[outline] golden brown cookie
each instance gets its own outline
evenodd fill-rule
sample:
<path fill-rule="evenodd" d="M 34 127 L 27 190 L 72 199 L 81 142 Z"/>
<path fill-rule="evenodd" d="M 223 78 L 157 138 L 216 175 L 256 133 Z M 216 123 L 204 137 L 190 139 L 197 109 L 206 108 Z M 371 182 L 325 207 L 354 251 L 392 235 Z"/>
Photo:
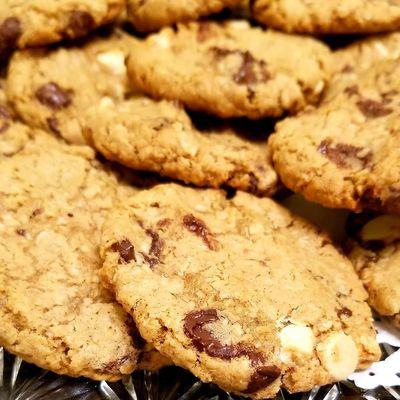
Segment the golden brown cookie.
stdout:
<path fill-rule="evenodd" d="M 242 0 L 170 0 L 166 1 L 162 0 L 127 0 L 128 19 L 138 31 L 146 32 L 156 30 L 164 26 L 174 24 L 180 22 L 197 20 L 201 17 L 218 12 L 227 7 L 232 7 L 239 4 Z"/>
<path fill-rule="evenodd" d="M 279 116 L 286 112 L 293 112 L 303 109 L 306 104 L 317 102 L 330 75 L 330 52 L 326 46 L 314 39 L 271 31 L 264 31 L 260 28 L 252 27 L 245 21 L 232 21 L 224 23 L 211 22 L 180 24 L 176 29 L 166 28 L 132 45 L 128 65 L 128 71 L 133 84 L 151 96 L 173 100 L 178 100 L 190 109 L 203 111 L 222 117 L 238 117 L 243 116 L 253 119 L 257 119 L 268 116 Z"/>
<path fill-rule="evenodd" d="M 332 0 L 326 1 L 322 4 L 320 0 L 255 0 L 253 6 L 253 17 L 263 24 L 289 32 L 337 34 L 338 33 L 368 33 L 393 31 L 400 29 L 400 0 Z"/>
<path fill-rule="evenodd" d="M 329 207 L 350 209 L 356 211 L 369 209 L 396 214 L 400 214 L 400 165 L 398 161 L 400 154 L 400 114 L 398 108 L 400 97 L 400 68 L 399 59 L 393 59 L 388 51 L 386 56 L 372 56 L 376 52 L 369 41 L 361 52 L 361 57 L 354 59 L 353 64 L 349 64 L 348 60 L 332 80 L 318 108 L 311 108 L 295 117 L 289 118 L 277 124 L 276 133 L 270 138 L 274 165 L 284 184 L 291 189 L 302 194 L 308 199 Z M 355 47 L 350 47 L 350 55 L 360 54 Z"/>
<path fill-rule="evenodd" d="M 71 147 L 57 143 L 55 139 L 44 134 L 37 133 L 40 138 L 34 140 L 16 155 L 0 161 L 1 214 L 0 219 L 0 345 L 27 361 L 60 374 L 89 377 L 95 379 L 118 380 L 124 374 L 129 374 L 135 368 L 139 351 L 132 340 L 130 318 L 115 301 L 112 294 L 101 286 L 98 274 L 100 260 L 98 252 L 100 229 L 106 212 L 119 200 L 127 197 L 135 191 L 118 180 L 95 160 L 93 151 L 85 146 Z"/>
<path fill-rule="evenodd" d="M 255 398 L 273 397 L 282 386 L 292 392 L 309 390 L 315 386 L 343 379 L 355 369 L 366 367 L 379 358 L 380 352 L 375 337 L 370 310 L 365 301 L 367 296 L 348 259 L 341 255 L 325 236 L 308 223 L 293 215 L 270 199 L 262 199 L 240 192 L 229 201 L 223 191 L 194 189 L 168 184 L 141 192 L 110 213 L 104 226 L 102 249 L 104 280 L 112 286 L 118 300 L 134 317 L 141 335 L 176 364 L 188 369 L 205 382 L 214 382 L 226 390 Z"/>
<path fill-rule="evenodd" d="M 98 27 L 110 22 L 123 10 L 124 0 L 23 0 L 2 0 L 0 4 L 0 56 L 13 48 L 23 48 L 54 43 L 64 39 L 68 39 L 82 37 Z"/>
<path fill-rule="evenodd" d="M 267 143 L 268 131 L 263 135 L 262 140 L 251 140 L 251 130 L 246 138 L 240 136 L 235 129 L 227 127 L 199 131 L 182 108 L 170 101 L 157 101 L 141 96 L 137 96 L 123 102 L 115 102 L 106 97 L 99 106 L 92 107 L 85 116 L 85 131 L 89 142 L 107 158 L 134 169 L 152 171 L 164 176 L 187 182 L 197 186 L 216 187 L 226 186 L 254 193 L 261 196 L 270 196 L 276 192 L 278 185 L 276 172 L 272 168 L 270 151 Z"/>

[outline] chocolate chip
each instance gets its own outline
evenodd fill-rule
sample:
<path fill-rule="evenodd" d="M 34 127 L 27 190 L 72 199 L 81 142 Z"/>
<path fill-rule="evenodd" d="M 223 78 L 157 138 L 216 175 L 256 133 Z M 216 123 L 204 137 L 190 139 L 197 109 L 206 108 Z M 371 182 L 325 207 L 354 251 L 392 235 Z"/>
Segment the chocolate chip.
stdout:
<path fill-rule="evenodd" d="M 10 125 L 7 121 L 3 121 L 5 122 L 0 123 L 0 134 L 4 133 L 10 126 Z"/>
<path fill-rule="evenodd" d="M 157 223 L 157 227 L 162 228 L 169 226 L 172 222 L 172 220 L 168 218 L 166 218 L 159 220 Z"/>
<path fill-rule="evenodd" d="M 149 252 L 149 254 L 153 255 L 158 258 L 160 258 L 164 242 L 163 241 L 160 237 L 158 233 L 150 229 L 146 229 L 146 234 L 151 237 L 152 240 Z"/>
<path fill-rule="evenodd" d="M 241 344 L 229 345 L 224 345 L 208 330 L 204 326 L 210 323 L 220 320 L 217 310 L 213 309 L 208 309 L 206 310 L 201 310 L 193 311 L 186 315 L 184 322 L 184 329 L 185 335 L 191 339 L 192 343 L 197 350 L 201 352 L 205 352 L 212 357 L 228 360 L 239 357 L 246 356 L 250 359 L 252 365 L 259 364 L 265 360 L 263 354 Z"/>
<path fill-rule="evenodd" d="M 51 82 L 41 86 L 35 93 L 37 99 L 44 105 L 50 108 L 56 109 L 60 109 L 68 107 L 72 102 L 72 90 L 66 89 L 61 88 L 57 83 Z"/>
<path fill-rule="evenodd" d="M 341 307 L 343 308 L 337 310 L 337 315 L 340 319 L 341 316 L 350 317 L 354 314 L 352 312 L 349 308 L 345 307 Z"/>
<path fill-rule="evenodd" d="M 4 58 L 10 49 L 15 47 L 18 39 L 22 33 L 21 23 L 17 18 L 13 17 L 9 17 L 4 20 L 0 25 L 0 55 Z"/>
<path fill-rule="evenodd" d="M 358 85 L 352 85 L 352 86 L 346 87 L 344 91 L 347 94 L 351 97 L 351 96 L 355 95 L 359 95 Z"/>
<path fill-rule="evenodd" d="M 386 106 L 387 101 L 379 102 L 374 100 L 368 99 L 361 99 L 356 104 L 359 109 L 364 115 L 365 117 L 370 118 L 377 118 L 386 116 L 393 112 L 393 109 Z"/>
<path fill-rule="evenodd" d="M 255 84 L 261 82 L 265 82 L 269 80 L 271 76 L 267 70 L 265 61 L 261 60 L 257 60 L 252 56 L 250 52 L 246 51 L 247 52 L 241 53 L 242 57 L 242 63 L 238 71 L 234 74 L 233 79 L 235 82 L 241 85 L 250 85 Z M 256 68 L 258 68 L 259 73 L 256 72 Z"/>
<path fill-rule="evenodd" d="M 57 118 L 53 117 L 50 117 L 46 119 L 47 124 L 50 130 L 54 133 L 59 136 L 61 135 L 61 133 L 59 129 L 59 122 Z"/>
<path fill-rule="evenodd" d="M 205 223 L 200 219 L 191 214 L 188 214 L 183 217 L 183 224 L 189 231 L 202 238 L 203 242 L 206 244 L 209 249 L 214 251 L 218 248 L 217 244 L 218 244 L 208 229 Z"/>
<path fill-rule="evenodd" d="M 276 366 L 270 365 L 272 366 L 264 366 L 258 367 L 252 375 L 246 391 L 243 393 L 248 394 L 254 393 L 269 386 L 273 382 L 281 375 L 281 370 Z"/>
<path fill-rule="evenodd" d="M 21 236 L 25 237 L 27 233 L 28 232 L 24 229 L 16 229 L 16 233 Z"/>
<path fill-rule="evenodd" d="M 247 51 L 245 52 L 238 50 L 231 50 L 217 47 L 213 47 L 209 50 L 211 50 L 217 60 L 224 58 L 230 55 L 236 55 L 241 57 L 241 64 L 238 71 L 233 74 L 232 78 L 234 82 L 240 85 L 244 85 L 248 86 L 267 81 L 271 78 L 271 75 L 267 69 L 267 63 L 263 60 L 259 60 L 255 59 L 251 53 Z M 254 92 L 252 96 L 250 93 L 250 98 L 254 97 Z"/>
<path fill-rule="evenodd" d="M 152 268 L 160 262 L 160 259 L 162 251 L 164 244 L 164 242 L 160 237 L 158 233 L 150 229 L 146 229 L 145 231 L 146 235 L 147 235 L 152 239 L 150 247 L 149 254 L 146 254 L 142 252 L 141 253 L 144 259 L 149 265 Z"/>
<path fill-rule="evenodd" d="M 115 243 L 111 245 L 111 250 L 115 252 L 118 252 L 120 257 L 118 262 L 121 264 L 130 262 L 132 260 L 136 261 L 136 259 L 134 247 L 129 240 L 125 239 L 123 240 Z"/>
<path fill-rule="evenodd" d="M 80 37 L 85 35 L 95 28 L 95 23 L 94 19 L 92 15 L 85 11 L 73 11 L 70 15 L 67 28 L 67 32 L 69 36 L 73 38 Z"/>
<path fill-rule="evenodd" d="M 354 67 L 352 65 L 348 64 L 347 64 L 342 68 L 341 72 L 344 73 L 350 73 L 354 71 Z"/>
<path fill-rule="evenodd" d="M 31 218 L 33 218 L 43 213 L 45 211 L 41 208 L 38 208 L 34 210 L 33 211 L 31 215 Z"/>
<path fill-rule="evenodd" d="M 10 112 L 6 106 L 2 105 L 0 105 L 0 118 L 3 119 L 8 120 L 12 119 L 11 113 Z"/>
<path fill-rule="evenodd" d="M 352 168 L 361 166 L 362 169 L 366 168 L 370 164 L 371 158 L 371 153 L 369 152 L 364 155 L 360 155 L 360 153 L 365 150 L 361 147 L 354 146 L 349 144 L 337 143 L 339 144 L 333 144 L 332 140 L 327 139 L 322 141 L 318 147 L 318 151 L 325 156 L 331 161 L 341 168 Z"/>
<path fill-rule="evenodd" d="M 107 372 L 114 373 L 119 372 L 121 366 L 122 366 L 128 362 L 130 362 L 132 358 L 130 355 L 126 355 L 116 360 L 103 365 L 103 366 L 102 370 Z"/>
<path fill-rule="evenodd" d="M 197 37 L 197 41 L 201 43 L 206 41 L 210 39 L 215 36 L 214 32 L 212 30 L 212 26 L 209 22 L 203 21 L 204 22 L 199 22 L 198 26 Z"/>

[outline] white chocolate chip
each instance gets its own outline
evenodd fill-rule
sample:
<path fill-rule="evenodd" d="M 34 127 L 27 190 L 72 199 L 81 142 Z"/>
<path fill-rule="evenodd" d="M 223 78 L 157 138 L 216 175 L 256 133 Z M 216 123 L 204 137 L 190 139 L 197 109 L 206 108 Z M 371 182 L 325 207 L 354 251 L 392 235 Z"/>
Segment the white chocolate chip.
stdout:
<path fill-rule="evenodd" d="M 164 34 L 157 34 L 159 35 L 154 35 L 152 38 L 156 45 L 164 49 L 168 49 L 170 46 L 170 42 L 169 37 Z"/>
<path fill-rule="evenodd" d="M 291 324 L 285 327 L 280 331 L 279 336 L 281 344 L 285 351 L 290 351 L 300 352 L 306 354 L 312 354 L 314 349 L 315 339 L 312 329 L 309 327 Z"/>
<path fill-rule="evenodd" d="M 260 223 L 256 223 L 249 226 L 249 232 L 251 235 L 260 234 L 263 232 L 263 225 Z"/>
<path fill-rule="evenodd" d="M 119 50 L 113 50 L 115 51 L 110 51 L 98 54 L 97 57 L 98 62 L 109 69 L 113 74 L 120 75 L 125 75 L 127 71 L 126 72 L 125 60 L 125 56 L 123 52 Z"/>
<path fill-rule="evenodd" d="M 334 333 L 330 335 L 321 343 L 317 347 L 319 357 L 323 365 L 335 381 L 336 380 L 341 380 L 346 378 L 355 371 L 358 363 L 358 350 L 355 343 L 351 337 L 342 332 Z"/>
<path fill-rule="evenodd" d="M 110 108 L 113 106 L 114 106 L 114 104 L 113 100 L 109 97 L 103 97 L 100 102 L 99 106 L 101 109 Z"/>
<path fill-rule="evenodd" d="M 389 52 L 387 48 L 381 43 L 377 42 L 375 45 L 376 48 L 379 53 L 381 53 L 382 56 L 387 57 L 389 56 Z"/>
<path fill-rule="evenodd" d="M 228 27 L 237 30 L 242 30 L 249 29 L 250 25 L 249 24 L 246 20 L 233 20 L 228 23 Z"/>

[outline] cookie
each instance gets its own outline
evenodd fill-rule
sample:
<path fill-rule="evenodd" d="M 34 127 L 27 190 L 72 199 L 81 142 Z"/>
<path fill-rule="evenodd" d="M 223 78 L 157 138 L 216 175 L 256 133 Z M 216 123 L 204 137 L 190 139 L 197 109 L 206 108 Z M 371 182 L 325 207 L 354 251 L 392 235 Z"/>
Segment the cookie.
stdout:
<path fill-rule="evenodd" d="M 261 195 L 273 195 L 277 188 L 277 176 L 271 165 L 270 153 L 267 143 L 267 132 L 260 142 L 247 140 L 241 137 L 232 129 L 226 128 L 202 131 L 197 130 L 184 110 L 173 102 L 152 100 L 143 96 L 139 96 L 123 102 L 115 103 L 110 98 L 105 98 L 100 105 L 92 108 L 85 117 L 86 131 L 89 140 L 106 158 L 135 169 L 157 172 L 161 175 L 191 183 L 197 186 L 216 187 L 227 186 Z"/>
<path fill-rule="evenodd" d="M 260 28 L 252 27 L 245 21 L 232 21 L 224 23 L 209 22 L 181 24 L 175 29 L 165 28 L 160 32 L 135 43 L 131 48 L 128 64 L 128 72 L 134 85 L 154 97 L 180 101 L 190 109 L 202 111 L 222 117 L 238 117 L 243 116 L 254 119 L 270 116 L 279 116 L 286 112 L 295 112 L 318 100 L 330 75 L 330 52 L 327 47 L 314 39 L 270 31 L 264 31 Z"/>
<path fill-rule="evenodd" d="M 55 49 L 42 49 L 26 50 L 15 53 L 10 62 L 7 79 L 7 96 L 14 109 L 25 122 L 31 126 L 39 127 L 62 137 L 69 142 L 75 144 L 83 144 L 81 116 L 88 107 L 100 101 L 105 95 L 115 99 L 123 99 L 128 90 L 125 63 L 126 49 L 134 39 L 121 32 L 117 31 L 110 37 L 95 39 L 81 46 Z"/>
<path fill-rule="evenodd" d="M 318 108 L 310 109 L 295 117 L 287 119 L 277 125 L 276 132 L 270 139 L 274 165 L 283 182 L 287 187 L 311 200 L 332 208 L 343 208 L 355 211 L 371 209 L 392 214 L 400 214 L 400 165 L 398 161 L 400 154 L 400 116 L 397 105 L 400 100 L 400 67 L 399 60 L 383 59 L 361 68 L 345 68 L 333 79 Z"/>
<path fill-rule="evenodd" d="M 118 380 L 124 374 L 129 374 L 136 366 L 138 351 L 131 336 L 130 318 L 115 301 L 112 294 L 102 287 L 98 273 L 100 265 L 98 250 L 100 239 L 100 229 L 106 212 L 116 201 L 132 194 L 135 190 L 119 182 L 94 159 L 94 153 L 89 147 L 71 147 L 55 143 L 55 139 L 42 133 L 41 142 L 26 148 L 21 152 L 0 162 L 1 213 L 0 226 L 0 345 L 27 361 L 57 373 L 73 376 L 84 376 L 94 379 Z"/>
<path fill-rule="evenodd" d="M 96 28 L 112 21 L 124 8 L 124 0 L 27 0 L 23 1 L 17 0 L 2 0 L 0 7 L 0 56 L 13 48 L 23 48 L 54 43 L 64 39 L 71 39 L 84 36 Z"/>
<path fill-rule="evenodd" d="M 213 0 L 209 1 L 199 0 L 171 0 L 167 1 L 159 0 L 127 0 L 128 19 L 138 31 L 147 32 L 156 30 L 164 26 L 171 25 L 180 22 L 197 20 L 201 17 L 216 13 L 227 7 L 232 7 L 239 4 L 242 0 Z"/>
<path fill-rule="evenodd" d="M 252 9 L 253 17 L 262 23 L 274 28 L 290 32 L 329 34 L 354 33 L 372 33 L 398 30 L 400 26 L 400 0 L 380 0 L 376 1 L 360 0 L 338 0 L 325 2 L 322 8 L 319 0 L 255 0 Z"/>
<path fill-rule="evenodd" d="M 368 218 L 363 219 L 363 215 L 356 215 L 352 218 L 359 224 L 350 224 L 352 229 L 351 235 L 355 238 L 353 248 L 350 254 L 350 258 L 353 262 L 356 269 L 369 295 L 369 303 L 380 315 L 387 316 L 394 319 L 398 324 L 400 317 L 400 218 L 386 215 L 376 216 L 365 216 Z"/>
<path fill-rule="evenodd" d="M 5 93 L 5 80 L 0 78 L 0 161 L 17 153 L 22 150 L 34 134 L 34 131 L 16 120 L 14 114 L 7 101 Z"/>
<path fill-rule="evenodd" d="M 223 191 L 186 188 L 168 183 L 137 194 L 112 211 L 104 224 L 101 251 L 104 262 L 102 275 L 115 292 L 118 300 L 133 317 L 142 336 L 176 364 L 188 369 L 205 382 L 214 382 L 225 390 L 254 398 L 273 397 L 282 386 L 291 392 L 306 391 L 313 387 L 342 379 L 358 367 L 364 368 L 379 358 L 379 348 L 376 342 L 370 310 L 365 301 L 367 296 L 349 261 L 337 251 L 326 236 L 270 199 L 257 197 L 241 192 L 229 200 Z"/>

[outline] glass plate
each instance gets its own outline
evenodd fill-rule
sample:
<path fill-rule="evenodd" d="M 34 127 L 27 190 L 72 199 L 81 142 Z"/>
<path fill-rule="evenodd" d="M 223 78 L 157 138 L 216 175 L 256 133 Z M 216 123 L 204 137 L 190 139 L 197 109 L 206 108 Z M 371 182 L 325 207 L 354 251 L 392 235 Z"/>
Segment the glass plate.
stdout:
<path fill-rule="evenodd" d="M 169 367 L 157 372 L 138 371 L 121 381 L 116 383 L 98 382 L 83 378 L 75 379 L 57 375 L 21 361 L 21 359 L 13 356 L 0 348 L 0 400 L 65 400 L 69 399 L 80 400 L 210 400 L 227 400 L 240 399 L 236 396 L 232 396 L 211 384 L 205 384 L 201 382 L 188 372 L 178 367 Z M 337 384 L 314 388 L 311 392 L 300 394 L 290 394 L 283 390 L 278 393 L 277 400 L 337 400 L 342 399 L 355 400 L 359 399 L 374 400 L 400 400 L 400 387 L 386 387 L 380 386 L 371 390 L 364 390 L 357 387 L 350 381 L 344 381 Z M 381 345 L 384 358 L 396 351 L 396 348 L 386 344 Z"/>

